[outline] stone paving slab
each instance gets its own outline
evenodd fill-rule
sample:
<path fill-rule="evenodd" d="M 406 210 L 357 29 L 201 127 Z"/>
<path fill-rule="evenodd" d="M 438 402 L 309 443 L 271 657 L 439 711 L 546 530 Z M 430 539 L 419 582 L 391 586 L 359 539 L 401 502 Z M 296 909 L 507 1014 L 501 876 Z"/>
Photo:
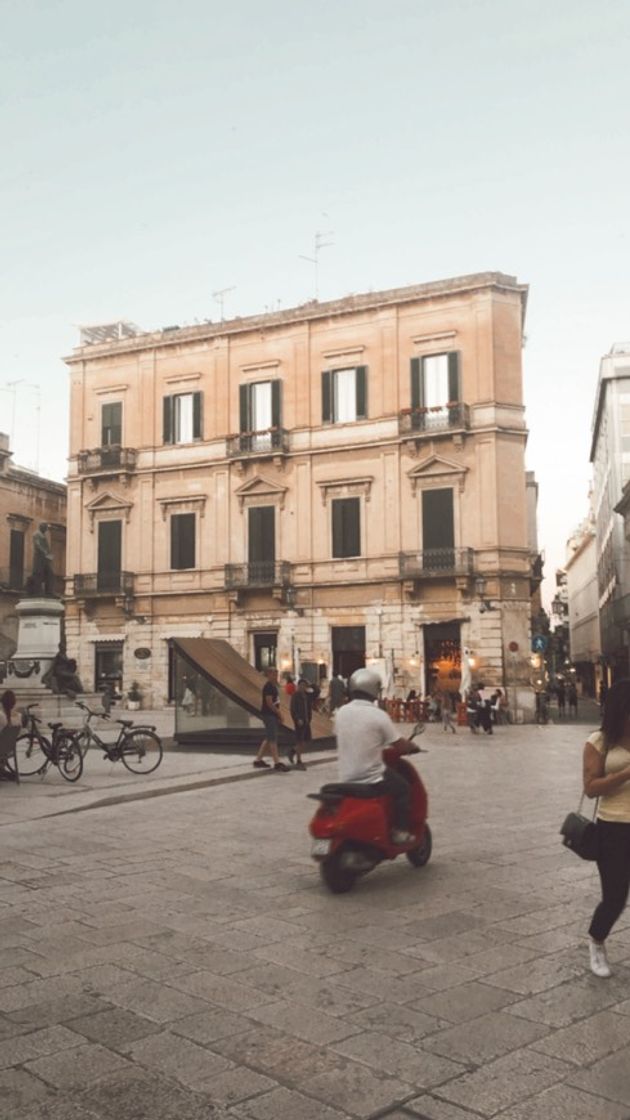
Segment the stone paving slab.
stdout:
<path fill-rule="evenodd" d="M 419 871 L 400 860 L 377 869 L 345 897 L 325 893 L 310 858 L 306 825 L 313 808 L 304 795 L 335 775 L 331 764 L 281 780 L 228 782 L 191 792 L 4 825 L 0 838 L 0 1120 L 48 1120 L 351 1120 L 386 1117 L 390 1120 L 630 1120 L 630 914 L 625 915 L 610 941 L 615 976 L 600 982 L 588 972 L 585 932 L 597 895 L 596 872 L 561 849 L 557 824 L 576 801 L 584 728 L 505 728 L 488 741 L 460 733 L 446 740 L 430 727 L 419 764 L 428 784 L 435 844 L 432 861 Z"/>

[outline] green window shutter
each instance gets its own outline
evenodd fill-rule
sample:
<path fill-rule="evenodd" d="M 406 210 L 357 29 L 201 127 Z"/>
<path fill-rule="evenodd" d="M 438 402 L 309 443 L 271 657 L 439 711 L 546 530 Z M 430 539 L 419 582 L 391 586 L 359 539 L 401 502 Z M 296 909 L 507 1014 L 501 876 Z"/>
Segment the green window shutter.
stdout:
<path fill-rule="evenodd" d="M 449 403 L 460 402 L 460 354 L 456 351 L 448 353 L 448 381 Z"/>
<path fill-rule="evenodd" d="M 332 373 L 329 369 L 322 372 L 322 423 L 329 423 L 333 420 L 332 397 Z"/>
<path fill-rule="evenodd" d="M 343 512 L 343 499 L 333 499 L 331 504 L 332 506 L 332 554 L 333 558 L 341 558 L 345 555 L 344 548 L 344 534 L 343 529 L 344 525 Z"/>
<path fill-rule="evenodd" d="M 248 512 L 249 529 L 248 538 L 248 560 L 250 564 L 257 564 L 264 563 L 271 564 L 275 563 L 275 507 L 251 507 Z"/>
<path fill-rule="evenodd" d="M 202 413 L 203 395 L 201 391 L 193 392 L 193 439 L 202 439 Z"/>
<path fill-rule="evenodd" d="M 175 514 L 171 516 L 171 568 L 179 570 L 193 568 L 195 564 L 195 514 L 190 512 L 185 514 Z"/>
<path fill-rule="evenodd" d="M 423 550 L 453 549 L 454 545 L 454 514 L 453 489 L 423 490 L 422 495 L 422 516 Z"/>
<path fill-rule="evenodd" d="M 276 379 L 271 382 L 271 389 L 272 399 L 271 403 L 272 419 L 272 427 L 277 428 L 281 427 L 282 423 L 282 383 L 280 379 Z"/>
<path fill-rule="evenodd" d="M 367 366 L 360 366 L 356 368 L 355 376 L 356 378 L 356 415 L 357 419 L 367 418 Z"/>
<path fill-rule="evenodd" d="M 423 388 L 423 380 L 422 359 L 417 357 L 413 357 L 410 363 L 411 389 L 411 409 L 417 410 L 423 407 L 423 401 L 424 397 Z"/>
<path fill-rule="evenodd" d="M 249 403 L 249 385 L 241 385 L 239 391 L 239 428 L 240 432 L 246 432 L 250 430 Z"/>
<path fill-rule="evenodd" d="M 114 402 L 102 405 L 101 422 L 101 447 L 116 445 L 122 444 L 122 402 Z"/>
<path fill-rule="evenodd" d="M 360 498 L 332 499 L 332 550 L 333 558 L 355 557 L 361 555 L 360 534 Z"/>
<path fill-rule="evenodd" d="M 163 398 L 163 443 L 174 443 L 173 406 L 173 397 L 169 395 Z"/>

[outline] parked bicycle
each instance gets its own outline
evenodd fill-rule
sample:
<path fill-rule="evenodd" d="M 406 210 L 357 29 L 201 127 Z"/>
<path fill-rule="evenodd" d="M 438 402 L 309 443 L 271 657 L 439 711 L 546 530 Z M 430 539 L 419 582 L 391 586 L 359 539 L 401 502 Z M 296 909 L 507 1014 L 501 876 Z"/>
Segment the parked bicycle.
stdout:
<path fill-rule="evenodd" d="M 42 733 L 40 726 L 43 721 L 32 712 L 37 704 L 30 704 L 25 709 L 26 728 L 18 736 L 16 748 L 18 771 L 21 776 L 45 775 L 50 765 L 56 765 L 65 781 L 75 782 L 81 777 L 83 769 L 83 760 L 74 738 L 74 733 L 63 728 L 62 722 L 50 722 L 48 725 L 52 732 L 51 738 Z M 8 760 L 9 767 L 12 760 Z"/>
<path fill-rule="evenodd" d="M 80 701 L 76 701 L 77 706 L 85 712 L 82 729 L 72 732 L 74 742 L 83 759 L 91 746 L 102 750 L 104 758 L 112 762 L 122 761 L 125 767 L 131 772 L 137 774 L 147 774 L 153 772 L 160 765 L 163 755 L 162 743 L 153 726 L 134 726 L 133 720 L 118 719 L 113 721 L 121 725 L 117 740 L 113 743 L 104 741 L 91 725 L 92 718 L 110 720 L 108 712 L 96 712 Z"/>

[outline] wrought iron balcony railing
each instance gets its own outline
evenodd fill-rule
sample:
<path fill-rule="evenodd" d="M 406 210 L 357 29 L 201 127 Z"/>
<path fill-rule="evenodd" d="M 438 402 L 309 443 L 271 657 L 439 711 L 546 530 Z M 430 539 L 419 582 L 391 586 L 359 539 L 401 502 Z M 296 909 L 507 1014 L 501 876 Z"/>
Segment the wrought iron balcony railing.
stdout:
<path fill-rule="evenodd" d="M 115 472 L 126 472 L 135 470 L 137 457 L 137 451 L 133 448 L 126 448 L 119 445 L 107 445 L 96 449 L 80 451 L 78 457 L 78 468 L 79 474 L 91 474 Z"/>
<path fill-rule="evenodd" d="M 286 588 L 291 584 L 291 564 L 285 561 L 279 562 L 259 561 L 241 564 L 226 564 L 225 569 L 225 583 L 226 589 L 237 589 L 277 587 Z"/>
<path fill-rule="evenodd" d="M 117 572 L 106 572 L 101 572 L 85 574 L 74 574 L 74 593 L 76 597 L 89 598 L 105 596 L 115 596 L 122 595 L 126 597 L 133 595 L 134 581 L 133 573 L 121 571 Z"/>
<path fill-rule="evenodd" d="M 232 458 L 245 456 L 286 454 L 289 449 L 289 432 L 283 428 L 272 428 L 262 431 L 244 432 L 227 437 L 227 455 Z"/>
<path fill-rule="evenodd" d="M 454 402 L 438 406 L 404 410 L 399 413 L 399 433 L 403 435 L 410 434 L 421 434 L 425 433 L 429 435 L 440 432 L 468 430 L 470 426 L 470 406 L 461 402 Z"/>
<path fill-rule="evenodd" d="M 399 570 L 401 579 L 417 579 L 450 577 L 471 575 L 473 571 L 473 548 L 443 548 L 441 549 L 431 549 L 414 552 L 401 553 L 399 557 Z"/>

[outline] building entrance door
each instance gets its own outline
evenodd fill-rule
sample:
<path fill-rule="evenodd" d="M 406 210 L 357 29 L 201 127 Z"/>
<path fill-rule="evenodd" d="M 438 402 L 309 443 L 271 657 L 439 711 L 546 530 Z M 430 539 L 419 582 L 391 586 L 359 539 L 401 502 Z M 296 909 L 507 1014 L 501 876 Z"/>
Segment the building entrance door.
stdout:
<path fill-rule="evenodd" d="M 355 670 L 365 667 L 366 646 L 365 627 L 359 626 L 355 627 L 332 627 L 332 646 L 333 660 L 332 671 L 333 675 L 339 674 L 347 680 Z"/>
<path fill-rule="evenodd" d="M 254 660 L 255 669 L 262 672 L 269 668 L 275 668 L 277 663 L 277 632 L 258 632 L 253 634 Z"/>
<path fill-rule="evenodd" d="M 108 685 L 117 693 L 122 693 L 123 658 L 123 641 L 119 642 L 97 643 L 95 647 L 95 692 L 101 692 Z"/>
<path fill-rule="evenodd" d="M 461 679 L 461 642 L 459 621 L 450 623 L 430 624 L 423 626 L 425 654 L 425 694 L 436 692 L 459 692 Z"/>

